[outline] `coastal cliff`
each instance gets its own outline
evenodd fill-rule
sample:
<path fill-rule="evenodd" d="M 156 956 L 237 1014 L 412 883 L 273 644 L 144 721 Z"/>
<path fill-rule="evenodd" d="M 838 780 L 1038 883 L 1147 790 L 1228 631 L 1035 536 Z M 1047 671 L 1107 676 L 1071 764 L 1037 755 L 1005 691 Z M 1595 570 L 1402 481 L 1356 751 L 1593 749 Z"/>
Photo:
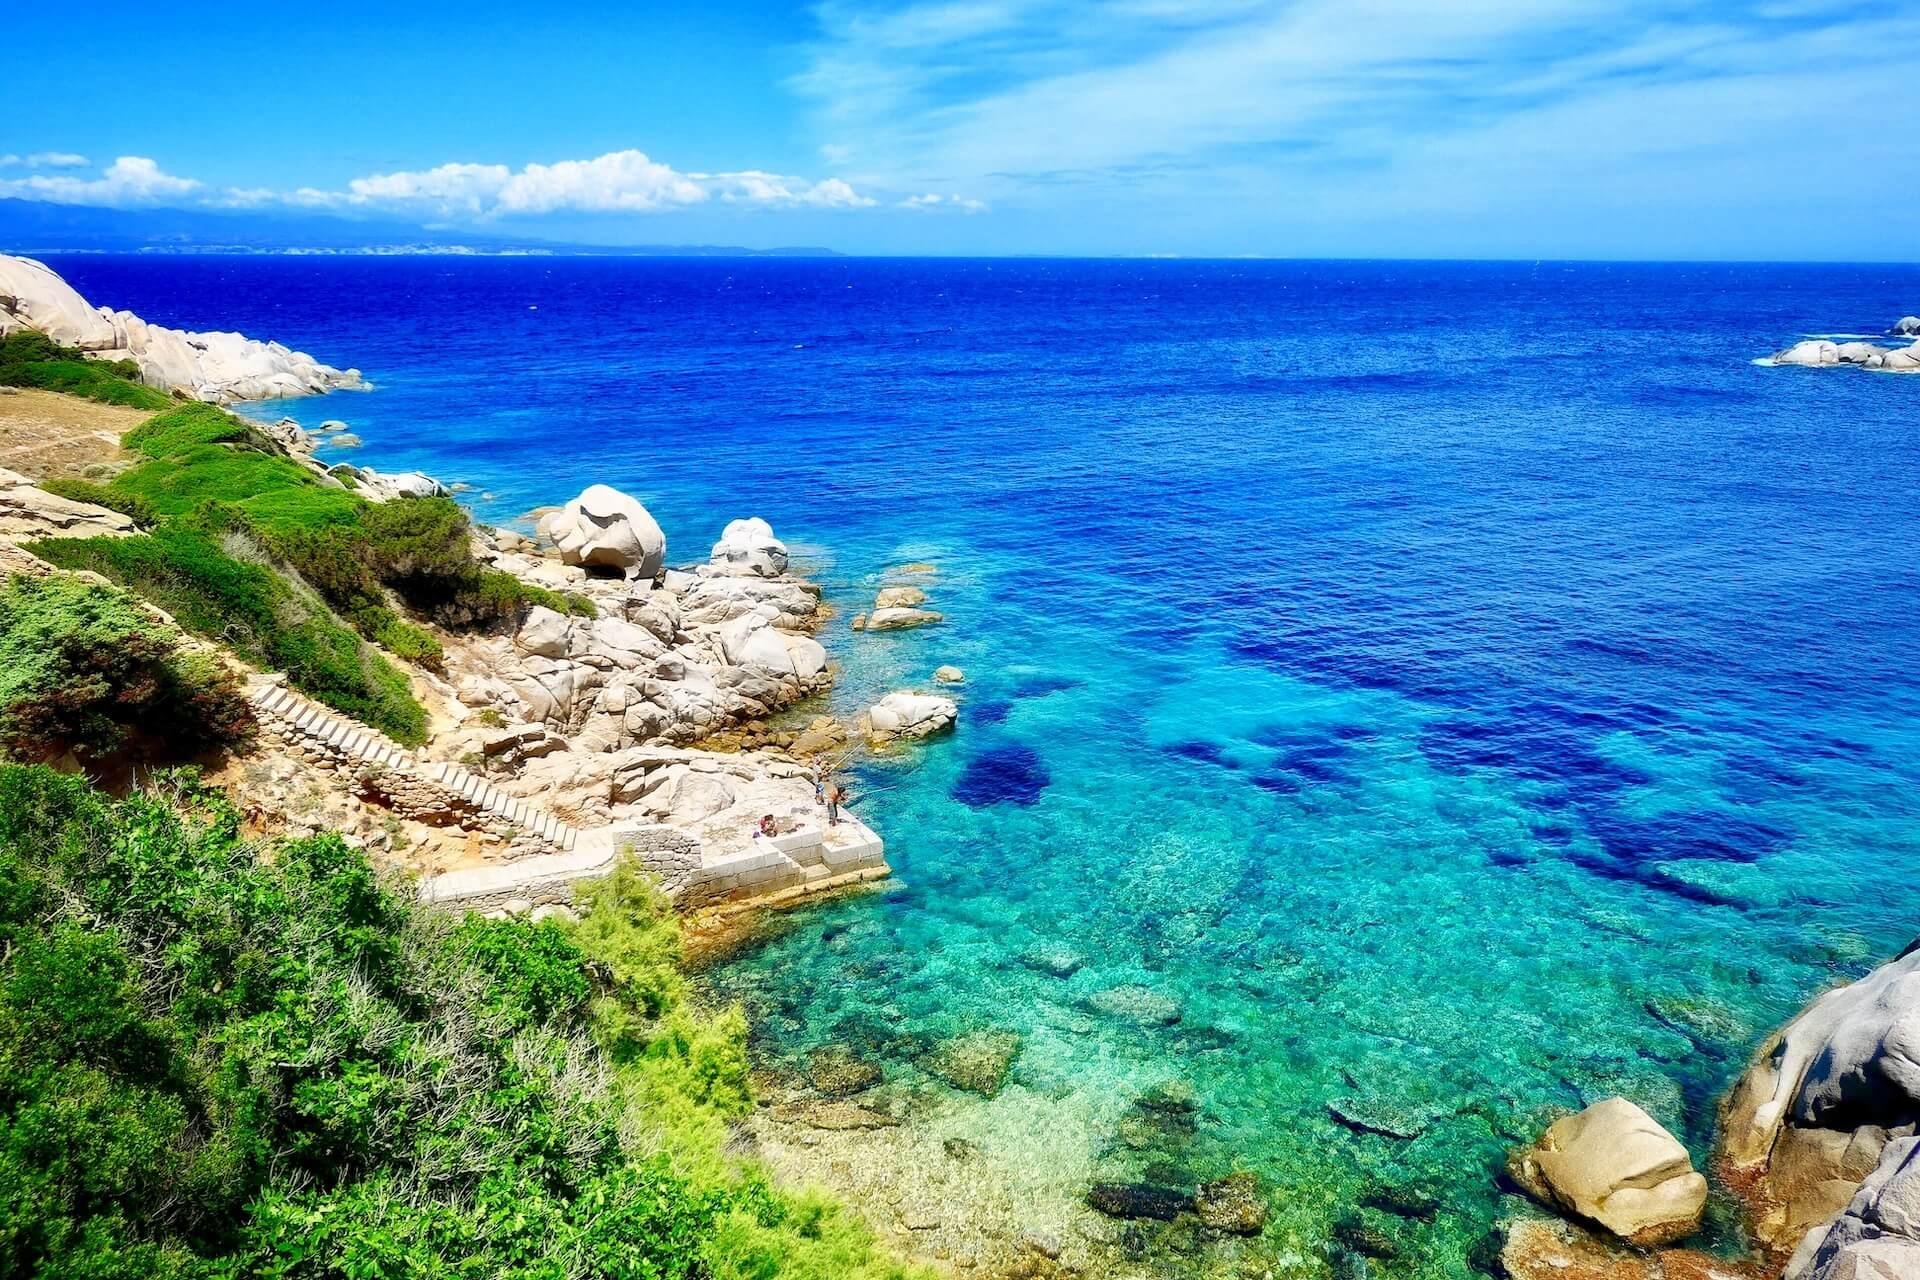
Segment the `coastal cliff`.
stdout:
<path fill-rule="evenodd" d="M 334 368 L 280 344 L 251 339 L 234 332 L 188 332 L 146 322 L 130 312 L 94 307 L 47 266 L 37 260 L 0 254 L 0 337 L 31 330 L 98 361 L 131 361 L 143 383 L 163 392 L 216 403 L 291 397 L 367 387 L 358 370 Z"/>

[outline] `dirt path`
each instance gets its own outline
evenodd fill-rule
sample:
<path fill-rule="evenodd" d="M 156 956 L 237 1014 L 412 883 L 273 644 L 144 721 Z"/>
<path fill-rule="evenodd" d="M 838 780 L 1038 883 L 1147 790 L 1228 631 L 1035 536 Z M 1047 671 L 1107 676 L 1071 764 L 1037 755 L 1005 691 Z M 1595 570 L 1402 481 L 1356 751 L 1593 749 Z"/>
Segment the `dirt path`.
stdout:
<path fill-rule="evenodd" d="M 41 390 L 0 388 L 0 466 L 38 480 L 51 475 L 81 474 L 90 465 L 105 464 L 117 470 L 129 460 L 117 443 L 122 434 L 152 415 L 150 411 L 102 404 Z"/>

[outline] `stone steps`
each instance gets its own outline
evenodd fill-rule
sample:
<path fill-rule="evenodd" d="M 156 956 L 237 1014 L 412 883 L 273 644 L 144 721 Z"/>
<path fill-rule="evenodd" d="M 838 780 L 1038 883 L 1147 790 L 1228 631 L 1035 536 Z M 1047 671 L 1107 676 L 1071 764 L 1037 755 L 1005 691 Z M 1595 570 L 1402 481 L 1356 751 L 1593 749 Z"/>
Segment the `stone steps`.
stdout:
<path fill-rule="evenodd" d="M 249 687 L 248 695 L 256 711 L 291 726 L 296 732 L 324 743 L 354 759 L 370 761 L 392 769 L 420 774 L 462 796 L 477 808 L 501 816 L 519 828 L 532 831 L 562 851 L 572 851 L 579 842 L 580 831 L 523 800 L 510 796 L 484 779 L 456 765 L 435 761 L 421 761 L 414 753 L 398 746 L 381 734 L 326 709 L 281 684 L 262 681 Z"/>

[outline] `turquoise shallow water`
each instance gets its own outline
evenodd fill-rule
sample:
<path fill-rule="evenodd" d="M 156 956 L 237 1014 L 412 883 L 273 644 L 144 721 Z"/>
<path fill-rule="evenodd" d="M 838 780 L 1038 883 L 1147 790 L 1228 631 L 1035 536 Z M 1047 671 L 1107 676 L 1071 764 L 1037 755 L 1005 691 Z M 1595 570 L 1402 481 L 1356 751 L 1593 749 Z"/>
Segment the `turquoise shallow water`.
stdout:
<path fill-rule="evenodd" d="M 1501 1156 L 1554 1109 L 1625 1092 L 1706 1154 L 1716 1099 L 1763 1035 L 1823 986 L 1860 973 L 1920 933 L 1912 887 L 1920 865 L 1920 572 L 1915 569 L 1920 379 L 1753 367 L 1750 360 L 1805 332 L 1874 330 L 1917 305 L 1920 271 L 1899 268 L 1482 266 L 1404 264 L 444 262 L 73 259 L 56 264 L 91 297 L 165 321 L 272 335 L 369 372 L 381 391 L 280 405 L 303 421 L 347 418 L 373 461 L 472 482 L 480 514 L 503 522 L 601 479 L 641 495 L 670 534 L 670 558 L 697 559 L 728 517 L 766 515 L 850 616 L 906 561 L 931 561 L 940 628 L 885 637 L 830 630 L 843 711 L 952 662 L 969 672 L 954 736 L 861 771 L 859 811 L 886 835 L 897 878 L 888 891 L 785 917 L 705 980 L 749 1006 L 766 1059 L 793 1067 L 826 1042 L 873 1052 L 899 1086 L 942 1091 L 913 1060 L 940 1038 L 985 1027 L 1018 1032 L 1022 1046 L 998 1098 L 950 1097 L 938 1122 L 998 1159 L 1043 1169 L 1062 1198 L 1099 1176 L 1185 1184 L 1245 1165 L 1270 1180 L 1277 1212 L 1261 1248 L 1299 1274 L 1460 1275 L 1484 1259 Z M 1175 1077 L 1197 1096 L 1194 1132 L 1141 1133 L 1133 1098 Z M 1059 978 L 1021 962 L 1042 941 L 1078 951 L 1083 967 Z M 1147 1267 L 1204 1270 L 1207 1259 L 1160 1249 Z"/>

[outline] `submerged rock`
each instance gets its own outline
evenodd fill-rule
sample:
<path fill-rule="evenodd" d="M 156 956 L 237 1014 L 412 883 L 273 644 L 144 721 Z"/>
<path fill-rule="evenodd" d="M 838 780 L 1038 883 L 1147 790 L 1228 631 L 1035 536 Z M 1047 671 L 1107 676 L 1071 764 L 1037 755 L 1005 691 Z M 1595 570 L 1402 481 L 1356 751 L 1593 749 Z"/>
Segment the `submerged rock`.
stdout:
<path fill-rule="evenodd" d="M 948 1039 L 917 1059 L 916 1064 L 926 1071 L 956 1088 L 993 1098 L 1000 1091 L 1022 1046 L 1021 1037 L 1015 1033 L 1002 1031 L 975 1031 Z"/>
<path fill-rule="evenodd" d="M 1124 984 L 1093 993 L 1086 1000 L 1086 1005 L 1094 1011 L 1144 1027 L 1169 1026 L 1178 1023 L 1183 1015 L 1183 1008 L 1175 999 L 1138 984 Z"/>
<path fill-rule="evenodd" d="M 1193 1198 L 1184 1191 L 1151 1183 L 1101 1182 L 1090 1187 L 1086 1198 L 1089 1206 L 1099 1212 L 1111 1217 L 1134 1220 L 1141 1219 L 1171 1221 L 1193 1206 Z"/>
<path fill-rule="evenodd" d="M 941 622 L 944 617 L 940 612 L 924 609 L 900 607 L 877 608 L 863 615 L 863 629 L 870 632 L 910 629 Z"/>
<path fill-rule="evenodd" d="M 1019 963 L 1027 968 L 1060 979 L 1069 978 L 1084 966 L 1085 958 L 1083 954 L 1065 943 L 1045 942 L 1029 947 L 1018 956 Z"/>
<path fill-rule="evenodd" d="M 865 1091 L 881 1082 L 883 1074 L 879 1065 L 857 1056 L 843 1046 L 829 1046 L 815 1050 L 809 1057 L 808 1078 L 815 1090 L 830 1097 L 844 1097 Z"/>
<path fill-rule="evenodd" d="M 1755 1263 L 1723 1259 L 1697 1250 L 1667 1249 L 1644 1251 L 1607 1241 L 1565 1221 L 1528 1218 L 1507 1223 L 1499 1235 L 1498 1272 L 1510 1280 L 1760 1280 L 1770 1272 Z"/>
<path fill-rule="evenodd" d="M 897 1127 L 901 1122 L 890 1114 L 847 1101 L 827 1101 L 776 1108 L 775 1118 L 827 1131 L 858 1131 Z"/>
<path fill-rule="evenodd" d="M 915 586 L 900 586 L 881 589 L 876 595 L 873 606 L 875 612 L 893 609 L 911 609 L 926 603 L 928 598 L 925 591 Z"/>
<path fill-rule="evenodd" d="M 1707 1196 L 1707 1180 L 1693 1169 L 1686 1148 L 1634 1103 L 1615 1096 L 1555 1122 L 1534 1145 L 1514 1153 L 1507 1166 L 1515 1181 L 1542 1202 L 1574 1214 L 1644 1248 L 1671 1243 L 1699 1230 Z"/>
<path fill-rule="evenodd" d="M 1401 1140 L 1412 1140 L 1422 1135 L 1433 1120 L 1446 1113 L 1443 1108 L 1405 1103 L 1396 1099 L 1364 1095 L 1347 1095 L 1328 1100 L 1327 1109 L 1334 1120 L 1351 1129 Z"/>
<path fill-rule="evenodd" d="M 1270 1211 L 1256 1175 L 1250 1172 L 1241 1172 L 1201 1185 L 1195 1200 L 1195 1209 L 1203 1226 L 1228 1234 L 1257 1235 L 1264 1229 Z"/>

